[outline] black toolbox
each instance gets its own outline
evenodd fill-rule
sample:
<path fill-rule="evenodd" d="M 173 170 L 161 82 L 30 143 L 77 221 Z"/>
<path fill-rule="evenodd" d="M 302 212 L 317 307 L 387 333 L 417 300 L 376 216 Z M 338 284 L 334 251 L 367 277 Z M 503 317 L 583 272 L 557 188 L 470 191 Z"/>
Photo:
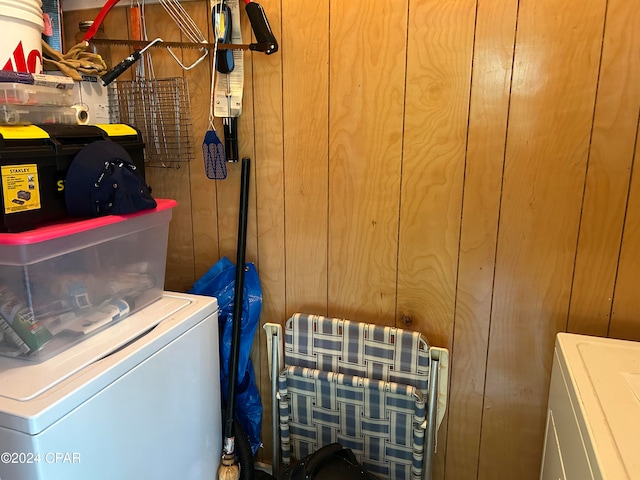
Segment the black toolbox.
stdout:
<path fill-rule="evenodd" d="M 123 146 L 144 177 L 144 144 L 140 132 L 133 127 L 123 124 L 95 125 L 78 125 L 50 124 L 50 125 L 8 126 L 0 126 L 0 164 L 2 183 L 0 206 L 2 210 L 1 232 L 19 232 L 32 229 L 39 225 L 67 218 L 64 194 L 64 184 L 67 170 L 77 153 L 85 146 L 97 140 L 111 140 Z"/>

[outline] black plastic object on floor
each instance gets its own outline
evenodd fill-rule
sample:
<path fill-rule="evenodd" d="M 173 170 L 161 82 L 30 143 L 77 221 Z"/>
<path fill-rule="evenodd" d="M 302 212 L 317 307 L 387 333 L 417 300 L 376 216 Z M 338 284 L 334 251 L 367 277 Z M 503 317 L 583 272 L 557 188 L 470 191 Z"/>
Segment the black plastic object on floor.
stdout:
<path fill-rule="evenodd" d="M 310 455 L 304 458 L 298 463 L 287 468 L 283 473 L 280 480 L 378 480 L 373 476 L 359 463 L 350 449 L 344 448 L 338 443 L 333 443 L 322 448 Z"/>

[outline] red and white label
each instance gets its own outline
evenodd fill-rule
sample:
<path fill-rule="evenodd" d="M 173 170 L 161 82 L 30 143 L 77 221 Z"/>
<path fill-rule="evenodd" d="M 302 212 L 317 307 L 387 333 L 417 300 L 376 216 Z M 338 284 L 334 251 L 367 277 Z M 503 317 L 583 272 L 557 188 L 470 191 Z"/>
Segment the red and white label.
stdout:
<path fill-rule="evenodd" d="M 11 57 L 6 62 L 2 69 L 2 70 L 6 70 L 29 73 L 40 73 L 42 70 L 42 53 L 37 49 L 33 49 L 26 56 L 25 54 L 22 41 L 19 41 L 14 50 Z"/>

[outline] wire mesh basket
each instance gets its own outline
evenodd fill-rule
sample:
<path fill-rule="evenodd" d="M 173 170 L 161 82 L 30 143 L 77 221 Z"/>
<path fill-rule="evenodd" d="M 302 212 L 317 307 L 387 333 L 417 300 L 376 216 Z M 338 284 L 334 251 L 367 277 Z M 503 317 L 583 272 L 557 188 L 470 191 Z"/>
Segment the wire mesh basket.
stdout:
<path fill-rule="evenodd" d="M 118 80 L 109 86 L 109 106 L 113 122 L 129 124 L 140 130 L 145 144 L 145 166 L 180 168 L 181 163 L 191 161 L 194 157 L 190 101 L 187 79 L 180 77 L 161 79 L 148 79 L 140 78 L 128 81 Z"/>

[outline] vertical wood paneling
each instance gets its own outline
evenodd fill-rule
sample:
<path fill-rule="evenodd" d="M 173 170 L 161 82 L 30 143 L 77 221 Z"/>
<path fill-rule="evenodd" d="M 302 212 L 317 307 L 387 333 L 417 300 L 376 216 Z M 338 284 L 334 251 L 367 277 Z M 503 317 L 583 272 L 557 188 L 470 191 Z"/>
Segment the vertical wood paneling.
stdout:
<path fill-rule="evenodd" d="M 282 40 L 284 148 L 285 209 L 286 306 L 286 317 L 298 311 L 327 314 L 327 282 L 328 164 L 328 126 L 329 36 L 329 1 L 301 2 L 294 0 L 283 0 L 282 18 L 287 20 L 283 23 Z"/>
<path fill-rule="evenodd" d="M 194 270 L 196 279 L 200 278 L 220 257 L 218 243 L 217 200 L 216 192 L 219 181 L 211 180 L 206 177 L 202 147 L 205 134 L 209 127 L 211 77 L 213 62 L 213 52 L 199 65 L 184 73 L 189 82 L 191 102 L 195 159 L 190 163 L 190 176 L 192 197 L 193 227 L 193 240 L 195 255 L 195 265 Z M 212 40 L 213 36 L 211 28 L 211 11 L 208 2 L 187 2 L 183 6 L 194 20 L 205 38 Z M 195 59 L 195 55 L 201 53 L 197 50 L 184 50 L 183 54 L 188 55 L 185 59 L 189 66 Z M 218 134 L 221 139 L 224 135 L 221 119 L 215 119 L 214 123 Z"/>
<path fill-rule="evenodd" d="M 636 131 L 636 140 L 631 185 L 622 241 L 622 247 L 618 272 L 609 332 L 609 337 L 640 341 L 640 298 L 638 294 L 638 282 L 640 267 L 640 172 L 638 166 L 638 162 L 640 146 L 640 137 L 638 133 L 640 122 Z"/>
<path fill-rule="evenodd" d="M 255 131 L 253 140 L 255 151 L 255 172 L 257 184 L 257 195 L 261 202 L 256 204 L 258 245 L 258 255 L 264 287 L 263 292 L 264 299 L 263 318 L 271 322 L 282 320 L 279 316 L 285 309 L 285 297 L 284 278 L 285 274 L 284 241 L 284 179 L 283 164 L 282 77 L 281 60 L 279 56 L 253 53 L 253 102 Z M 269 17 L 272 29 L 277 38 L 281 36 L 279 0 L 266 0 L 260 4 L 268 11 L 273 12 Z"/>
<path fill-rule="evenodd" d="M 217 182 L 217 213 L 220 256 L 227 256 L 235 263 L 237 251 L 238 221 L 240 190 L 241 162 L 233 163 L 227 163 L 228 176 L 225 180 Z M 246 157 L 255 158 L 253 110 L 253 76 L 252 55 L 249 51 L 243 54 L 244 64 L 244 87 L 242 107 L 242 113 L 238 119 L 238 131 L 239 153 L 240 158 Z M 246 259 L 251 262 L 257 262 L 256 207 L 256 188 L 255 161 L 252 161 L 250 182 L 249 211 Z M 241 17 L 241 24 L 243 41 L 249 42 L 251 37 L 250 25 L 244 13 Z M 239 6 L 243 8 L 242 1 Z M 222 128 L 219 133 L 223 134 Z"/>
<path fill-rule="evenodd" d="M 640 105 L 640 12 L 639 3 L 622 0 L 609 0 L 603 45 L 601 69 L 590 152 L 587 179 L 572 292 L 568 331 L 593 335 L 606 336 L 609 324 L 622 229 L 629 185 L 629 177 L 634 153 L 635 131 L 627 127 L 636 121 Z"/>
<path fill-rule="evenodd" d="M 398 256 L 398 315 L 407 315 L 414 319 L 413 327 L 423 331 L 434 344 L 447 345 L 452 333 L 453 313 L 459 240 L 462 187 L 466 142 L 475 10 L 475 0 L 451 0 L 444 2 L 417 2 L 411 4 L 408 35 L 406 108 L 405 116 L 402 173 L 402 198 L 400 214 L 400 246 Z"/>
<path fill-rule="evenodd" d="M 487 347 L 489 333 L 495 256 L 508 109 L 517 9 L 517 0 L 506 0 L 499 2 L 478 1 L 477 8 L 467 151 L 460 245 L 454 332 L 452 350 L 451 379 L 446 459 L 446 478 L 464 479 L 477 478 Z"/>
<path fill-rule="evenodd" d="M 259 270 L 262 287 L 263 301 L 260 323 L 255 339 L 254 347 L 260 346 L 254 353 L 254 365 L 262 392 L 270 392 L 270 376 L 266 345 L 266 336 L 262 328 L 265 322 L 281 322 L 285 306 L 285 251 L 283 136 L 283 121 L 282 114 L 283 96 L 281 58 L 278 54 L 267 55 L 257 52 L 252 55 L 253 65 L 254 120 L 255 128 L 254 144 L 255 152 L 256 197 L 260 200 L 256 204 Z M 264 448 L 261 452 L 266 461 L 271 462 L 271 402 L 267 401 L 268 395 L 263 403 L 263 436 Z M 268 19 L 273 32 L 277 39 L 281 38 L 280 0 L 265 0 L 260 3 L 269 14 Z"/>
<path fill-rule="evenodd" d="M 393 323 L 395 311 L 396 267 L 402 128 L 406 34 L 400 26 L 406 24 L 407 0 L 381 3 L 360 3 L 357 9 L 345 2 L 337 1 L 330 2 L 329 179 L 329 239 L 328 302 L 330 315 Z"/>
<path fill-rule="evenodd" d="M 571 277 L 595 96 L 605 1 L 593 0 L 586 2 L 521 1 L 518 15 L 515 60 L 508 127 L 490 334 L 485 400 L 480 451 L 479 479 L 517 478 L 532 479 L 538 476 L 542 448 L 546 400 L 555 332 L 565 329 Z"/>
<path fill-rule="evenodd" d="M 462 192 L 469 105 L 469 98 L 474 26 L 476 5 L 475 0 L 451 0 L 443 2 L 411 2 L 409 11 L 406 88 L 398 262 L 397 316 L 409 316 L 413 321 L 411 327 L 424 333 L 432 344 L 450 347 L 454 316 L 456 273 L 458 258 Z M 446 442 L 439 441 L 438 453 L 434 467 L 433 478 L 443 478 Z M 440 438 L 446 438 L 446 421 L 440 429 Z"/>
<path fill-rule="evenodd" d="M 285 317 L 278 319 L 281 323 L 295 311 L 301 311 L 327 314 L 327 209 L 328 167 L 327 146 L 328 124 L 328 45 L 329 1 L 306 3 L 283 0 L 282 5 L 282 18 L 287 20 L 282 26 L 281 46 L 283 85 L 284 161 L 285 203 L 284 207 L 287 220 L 285 224 L 285 253 L 284 258 L 286 270 Z"/>

